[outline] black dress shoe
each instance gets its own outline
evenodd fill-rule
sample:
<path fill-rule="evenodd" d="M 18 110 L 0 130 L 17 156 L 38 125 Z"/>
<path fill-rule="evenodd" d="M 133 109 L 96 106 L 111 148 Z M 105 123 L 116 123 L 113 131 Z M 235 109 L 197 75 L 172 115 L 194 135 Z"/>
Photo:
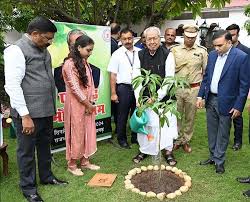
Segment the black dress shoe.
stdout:
<path fill-rule="evenodd" d="M 53 179 L 53 180 L 46 182 L 41 182 L 41 184 L 46 185 L 48 184 L 53 185 L 66 185 L 69 183 L 66 181 L 60 180 L 56 178 Z"/>
<path fill-rule="evenodd" d="M 250 183 L 250 177 L 237 177 L 236 180 L 241 183 Z"/>
<path fill-rule="evenodd" d="M 139 144 L 137 140 L 131 140 L 131 144 Z"/>
<path fill-rule="evenodd" d="M 242 145 L 243 144 L 237 143 L 235 143 L 232 147 L 233 150 L 236 151 L 240 149 L 241 149 Z"/>
<path fill-rule="evenodd" d="M 130 145 L 127 143 L 121 143 L 123 144 L 119 144 L 121 148 L 127 149 L 131 149 Z"/>
<path fill-rule="evenodd" d="M 211 165 L 216 163 L 211 159 L 208 159 L 204 161 L 200 161 L 200 165 L 206 165 L 211 164 Z"/>
<path fill-rule="evenodd" d="M 216 171 L 216 173 L 221 174 L 223 174 L 225 172 L 224 165 L 222 164 L 220 165 L 215 165 Z"/>
<path fill-rule="evenodd" d="M 249 198 L 250 196 L 250 190 L 248 190 L 244 192 L 243 193 L 244 196 Z"/>
<path fill-rule="evenodd" d="M 43 199 L 38 195 L 40 194 L 36 193 L 34 194 L 28 195 L 24 195 L 24 197 L 28 200 L 26 201 L 33 202 L 43 202 Z"/>

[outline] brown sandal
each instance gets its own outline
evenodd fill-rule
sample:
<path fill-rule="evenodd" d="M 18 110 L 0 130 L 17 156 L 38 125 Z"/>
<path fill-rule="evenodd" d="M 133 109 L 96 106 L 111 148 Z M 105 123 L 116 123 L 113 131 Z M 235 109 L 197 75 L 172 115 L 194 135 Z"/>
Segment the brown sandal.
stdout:
<path fill-rule="evenodd" d="M 139 153 L 138 155 L 133 158 L 133 162 L 135 163 L 139 163 L 147 157 L 148 155 L 143 153 Z"/>
<path fill-rule="evenodd" d="M 167 163 L 171 166 L 175 166 L 177 163 L 177 162 L 174 157 L 173 154 L 174 153 L 169 153 L 171 154 L 166 154 L 165 157 Z"/>

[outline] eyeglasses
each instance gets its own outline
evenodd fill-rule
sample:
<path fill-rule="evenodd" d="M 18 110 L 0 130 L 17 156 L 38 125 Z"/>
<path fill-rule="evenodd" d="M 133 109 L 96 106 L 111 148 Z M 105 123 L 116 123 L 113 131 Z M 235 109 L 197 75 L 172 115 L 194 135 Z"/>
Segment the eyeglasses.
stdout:
<path fill-rule="evenodd" d="M 158 38 L 160 37 L 150 37 L 145 39 L 147 40 L 145 41 L 149 42 L 154 41 L 154 42 L 160 39 Z"/>
<path fill-rule="evenodd" d="M 219 48 L 225 46 L 227 43 L 227 41 L 221 44 L 216 44 L 215 43 L 214 48 L 218 47 Z"/>
<path fill-rule="evenodd" d="M 41 37 L 45 39 L 50 43 L 52 43 L 53 39 L 54 38 L 50 38 L 45 35 L 40 34 Z"/>
<path fill-rule="evenodd" d="M 129 41 L 133 40 L 133 37 L 123 38 L 122 36 L 121 40 L 126 41 L 128 40 Z"/>

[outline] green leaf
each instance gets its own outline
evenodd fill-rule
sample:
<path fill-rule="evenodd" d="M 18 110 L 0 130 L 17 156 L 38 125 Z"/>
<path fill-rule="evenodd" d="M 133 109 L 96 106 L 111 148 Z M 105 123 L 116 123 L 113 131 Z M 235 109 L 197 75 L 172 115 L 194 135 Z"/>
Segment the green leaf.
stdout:
<path fill-rule="evenodd" d="M 167 121 L 167 119 L 165 120 L 164 117 L 161 117 L 160 119 L 160 123 L 161 129 L 164 125 L 165 123 L 166 120 Z"/>

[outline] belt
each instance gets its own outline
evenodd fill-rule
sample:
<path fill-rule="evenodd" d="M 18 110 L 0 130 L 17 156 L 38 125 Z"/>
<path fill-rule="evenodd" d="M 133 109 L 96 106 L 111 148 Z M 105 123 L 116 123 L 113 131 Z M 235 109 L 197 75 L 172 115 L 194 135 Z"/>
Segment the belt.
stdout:
<path fill-rule="evenodd" d="M 190 84 L 191 89 L 192 88 L 199 87 L 200 86 L 200 82 L 196 83 L 194 83 Z"/>
<path fill-rule="evenodd" d="M 210 95 L 217 97 L 217 94 L 215 93 L 209 92 Z"/>
<path fill-rule="evenodd" d="M 132 84 L 120 83 L 118 84 L 117 85 L 117 86 L 121 86 L 121 85 L 125 86 L 132 87 Z"/>

